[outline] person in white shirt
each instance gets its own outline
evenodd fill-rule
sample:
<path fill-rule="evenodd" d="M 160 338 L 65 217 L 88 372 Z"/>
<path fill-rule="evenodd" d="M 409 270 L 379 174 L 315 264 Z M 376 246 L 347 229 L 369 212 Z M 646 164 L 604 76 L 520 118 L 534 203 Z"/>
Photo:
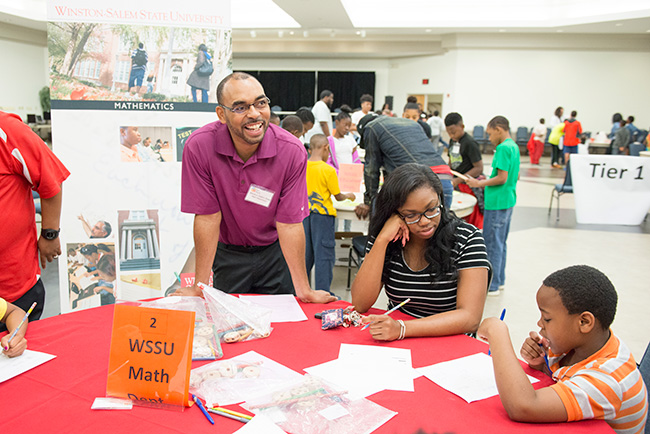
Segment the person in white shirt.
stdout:
<path fill-rule="evenodd" d="M 543 153 L 544 149 L 544 145 L 547 132 L 547 128 L 545 124 L 545 119 L 541 118 L 538 124 L 533 128 L 531 140 L 531 149 L 529 149 L 531 164 L 539 165 L 539 160 Z"/>
<path fill-rule="evenodd" d="M 434 146 L 434 149 L 438 149 L 440 138 L 444 124 L 442 119 L 439 115 L 439 111 L 435 110 L 431 118 L 429 118 L 427 122 L 431 128 L 431 140 Z"/>
<path fill-rule="evenodd" d="M 146 137 L 143 142 L 137 144 L 137 148 L 138 154 L 142 162 L 159 162 L 160 160 L 159 156 L 151 148 L 151 137 Z"/>
<path fill-rule="evenodd" d="M 312 136 L 316 134 L 323 134 L 327 137 L 330 136 L 333 130 L 330 109 L 334 100 L 334 94 L 328 90 L 323 90 L 320 94 L 320 100 L 313 105 L 312 112 L 315 118 L 314 126 L 305 135 L 305 139 L 308 143 Z"/>
<path fill-rule="evenodd" d="M 357 125 L 359 121 L 371 111 L 373 107 L 373 102 L 374 100 L 372 96 L 368 94 L 361 95 L 360 102 L 361 110 L 354 112 L 351 116 L 351 126 L 350 131 L 352 131 L 355 136 L 358 136 L 356 125 Z"/>
<path fill-rule="evenodd" d="M 339 113 L 335 119 L 335 129 L 331 138 L 334 146 L 330 146 L 330 158 L 327 162 L 338 170 L 340 164 L 345 164 L 360 163 L 359 158 L 355 151 L 356 151 L 357 143 L 353 136 L 349 134 L 351 123 L 351 116 L 344 112 Z"/>

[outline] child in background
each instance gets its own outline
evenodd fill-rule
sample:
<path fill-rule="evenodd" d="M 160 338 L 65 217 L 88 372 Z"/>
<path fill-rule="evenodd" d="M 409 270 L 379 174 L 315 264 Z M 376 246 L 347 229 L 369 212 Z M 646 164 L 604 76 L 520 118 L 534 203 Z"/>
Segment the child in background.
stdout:
<path fill-rule="evenodd" d="M 280 126 L 281 123 L 280 118 L 278 114 L 272 111 L 271 112 L 269 122 L 274 124 L 278 126 Z"/>
<path fill-rule="evenodd" d="M 309 197 L 310 213 L 303 222 L 306 240 L 306 265 L 308 277 L 315 264 L 315 289 L 329 291 L 333 275 L 333 268 L 335 261 L 335 220 L 336 212 L 331 199 L 332 194 L 339 201 L 347 199 L 354 200 L 356 196 L 352 193 L 341 193 L 335 169 L 326 163 L 330 153 L 328 139 L 322 134 L 316 134 L 310 138 L 310 148 L 311 154 L 307 164 L 307 188 Z"/>
<path fill-rule="evenodd" d="M 551 386 L 535 390 L 526 376 L 512 348 L 506 323 L 496 318 L 486 318 L 479 327 L 478 336 L 489 341 L 493 360 L 495 376 L 500 398 L 510 418 L 521 422 L 560 422 L 587 419 L 603 419 L 618 433 L 644 433 L 648 409 L 648 394 L 636 363 L 629 350 L 609 328 L 616 314 L 617 293 L 610 280 L 601 272 L 589 266 L 579 265 L 556 271 L 546 278 L 537 293 L 537 304 L 542 316 L 537 324 L 541 330 L 530 334 L 522 346 L 521 355 L 530 367 L 550 375 L 557 383 Z"/>
<path fill-rule="evenodd" d="M 551 166 L 554 168 L 563 168 L 559 163 L 560 163 L 561 154 L 560 143 L 564 133 L 565 124 L 562 122 L 553 127 L 549 135 L 548 142 L 552 145 L 551 150 L 552 151 L 551 158 Z"/>
<path fill-rule="evenodd" d="M 20 324 L 26 313 L 19 307 L 0 298 L 0 321 L 6 324 L 6 329 L 8 330 L 8 334 L 0 338 L 0 343 L 3 354 L 9 357 L 21 356 L 27 347 L 27 341 L 25 335 L 29 321 L 25 319 L 25 322 L 9 343 L 9 338 L 18 325 Z"/>
<path fill-rule="evenodd" d="M 472 188 L 485 187 L 484 196 L 484 210 L 483 233 L 489 260 L 493 268 L 494 275 L 488 291 L 488 295 L 498 295 L 505 285 L 505 270 L 507 255 L 507 240 L 514 207 L 516 203 L 516 185 L 519 177 L 520 161 L 520 153 L 518 145 L 512 140 L 509 130 L 509 122 L 504 116 L 495 116 L 488 124 L 486 130 L 492 143 L 496 148 L 492 164 L 492 172 L 489 179 L 478 180 L 468 176 L 467 185 Z"/>
<path fill-rule="evenodd" d="M 282 120 L 281 127 L 299 139 L 303 136 L 303 122 L 298 116 L 294 115 L 288 115 Z"/>
<path fill-rule="evenodd" d="M 342 111 L 335 117 L 335 128 L 332 136 L 328 137 L 330 153 L 327 163 L 336 169 L 337 175 L 339 170 L 340 164 L 346 164 L 361 163 L 360 159 L 357 152 L 357 143 L 353 136 L 349 133 L 351 125 L 351 119 L 350 115 Z"/>

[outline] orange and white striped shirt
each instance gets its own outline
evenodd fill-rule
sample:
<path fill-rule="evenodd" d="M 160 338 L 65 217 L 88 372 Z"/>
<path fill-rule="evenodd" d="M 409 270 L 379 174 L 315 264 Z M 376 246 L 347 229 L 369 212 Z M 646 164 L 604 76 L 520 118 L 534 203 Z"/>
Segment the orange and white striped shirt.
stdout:
<path fill-rule="evenodd" d="M 644 432 L 648 411 L 648 393 L 635 361 L 627 346 L 610 331 L 610 338 L 604 346 L 590 357 L 573 365 L 561 367 L 558 362 L 566 355 L 555 356 L 549 352 L 549 362 L 553 376 L 557 383 L 551 386 L 561 399 L 566 409 L 569 421 L 588 419 L 604 419 L 619 434 L 640 434 Z"/>

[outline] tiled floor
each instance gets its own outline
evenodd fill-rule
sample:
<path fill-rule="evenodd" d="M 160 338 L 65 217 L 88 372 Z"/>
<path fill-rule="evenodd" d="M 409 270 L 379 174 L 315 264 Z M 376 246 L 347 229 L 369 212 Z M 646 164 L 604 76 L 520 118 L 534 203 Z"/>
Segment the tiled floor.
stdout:
<path fill-rule="evenodd" d="M 618 291 L 619 299 L 617 315 L 613 325 L 614 332 L 625 341 L 638 361 L 642 356 L 650 338 L 650 280 L 645 267 L 650 265 L 650 222 L 646 221 L 640 226 L 577 225 L 572 194 L 562 197 L 559 223 L 555 219 L 555 212 L 548 218 L 549 199 L 554 184 L 562 182 L 564 171 L 550 168 L 548 157 L 543 157 L 541 166 L 533 166 L 522 155 L 521 178 L 518 184 L 518 201 L 514 212 L 508 244 L 508 256 L 506 272 L 506 289 L 499 296 L 487 298 L 484 316 L 498 316 L 503 308 L 507 308 L 506 321 L 510 329 L 514 347 L 518 351 L 529 330 L 537 330 L 536 322 L 539 316 L 535 301 L 535 294 L 545 276 L 558 269 L 575 264 L 586 264 L 596 267 L 609 276 Z M 42 273 L 47 291 L 47 298 L 44 317 L 59 314 L 58 285 L 58 273 L 53 263 Z M 350 301 L 350 294 L 346 287 L 347 272 L 345 266 L 336 266 L 332 290 L 343 299 Z M 382 293 L 375 306 L 386 308 L 386 298 Z M 484 157 L 484 164 L 488 164 L 492 157 L 488 155 Z"/>

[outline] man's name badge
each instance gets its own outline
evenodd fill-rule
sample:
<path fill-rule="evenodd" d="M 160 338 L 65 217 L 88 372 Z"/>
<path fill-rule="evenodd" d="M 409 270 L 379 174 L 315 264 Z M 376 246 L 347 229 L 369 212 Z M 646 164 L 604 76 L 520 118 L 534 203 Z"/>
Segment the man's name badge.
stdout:
<path fill-rule="evenodd" d="M 270 190 L 260 186 L 253 184 L 251 184 L 245 198 L 246 201 L 254 203 L 268 208 L 274 196 L 274 192 Z"/>

